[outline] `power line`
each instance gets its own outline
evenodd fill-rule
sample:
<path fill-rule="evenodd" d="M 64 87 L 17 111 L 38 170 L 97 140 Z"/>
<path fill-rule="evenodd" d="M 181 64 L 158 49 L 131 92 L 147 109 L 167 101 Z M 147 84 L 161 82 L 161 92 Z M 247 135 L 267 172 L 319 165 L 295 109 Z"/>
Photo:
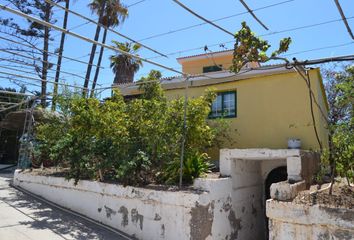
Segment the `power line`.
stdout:
<path fill-rule="evenodd" d="M 92 22 L 91 21 L 87 21 L 84 23 L 82 23 L 78 25 L 74 26 L 70 28 L 68 28 L 69 31 L 73 30 L 88 24 Z M 126 8 L 129 8 L 139 4 L 146 1 L 147 0 L 141 0 L 139 1 L 127 6 Z M 98 21 L 99 19 L 100 18 L 95 18 L 94 21 Z M 59 35 L 60 34 L 56 35 L 55 36 L 55 37 Z"/>
<path fill-rule="evenodd" d="M 261 26 L 267 30 L 269 30 L 267 26 L 256 16 L 246 3 L 242 0 L 239 1 L 242 3 L 242 4 L 247 10 L 251 15 Z"/>
<path fill-rule="evenodd" d="M 342 8 L 338 0 L 334 0 L 339 12 L 346 27 L 349 34 L 354 41 L 354 36 L 349 25 L 345 16 Z"/>
<path fill-rule="evenodd" d="M 13 59 L 5 58 L 0 58 L 0 62 L 1 60 L 3 61 L 12 62 L 17 64 L 29 66 L 34 67 L 34 65 L 26 62 Z M 82 78 L 82 76 L 72 73 L 61 70 L 61 73 L 69 75 L 75 77 Z M 57 70 L 51 69 L 50 68 L 46 70 L 51 71 L 55 72 Z M 16 55 L 15 53 L 14 55 Z"/>
<path fill-rule="evenodd" d="M 143 41 L 152 39 L 163 36 L 175 33 L 186 30 L 201 26 L 208 24 L 205 22 L 203 22 L 198 24 L 188 26 L 181 28 L 158 34 L 153 35 L 139 40 L 140 42 Z M 253 12 L 269 8 L 273 7 L 287 3 L 295 1 L 296 0 L 286 0 L 288 1 L 284 1 L 269 5 L 264 6 L 259 8 L 254 9 Z M 227 16 L 212 20 L 210 21 L 212 22 L 216 22 L 243 15 L 248 14 L 248 11 L 244 11 L 246 12 L 243 12 Z"/>
<path fill-rule="evenodd" d="M 2 49 L 0 49 L 0 52 L 5 52 L 13 55 L 18 56 L 29 59 L 42 62 L 42 63 L 46 63 L 54 65 L 58 65 L 57 64 L 49 62 L 50 61 L 45 61 L 39 58 L 32 57 L 25 55 L 17 53 Z M 79 78 L 84 79 L 85 79 L 85 78 L 79 75 L 72 73 L 68 73 L 70 74 Z M 65 71 L 60 71 L 64 73 L 65 73 Z M 53 70 L 51 71 L 57 71 L 55 70 L 51 69 Z M 66 72 L 67 73 L 69 72 Z"/>
<path fill-rule="evenodd" d="M 350 42 L 336 45 L 325 46 L 323 47 L 310 49 L 302 51 L 295 52 L 282 55 L 280 56 L 289 56 L 302 53 L 311 52 L 321 50 L 330 49 L 339 47 L 348 46 L 354 44 L 354 41 Z"/>
<path fill-rule="evenodd" d="M 21 69 L 11 68 L 13 67 L 1 66 L 0 64 L 0 68 L 1 68 L 14 71 L 28 74 L 34 75 L 39 78 L 39 76 L 33 73 L 34 72 L 25 71 Z M 48 76 L 47 76 L 48 78 L 55 79 L 54 77 Z M 37 79 L 39 80 L 41 79 Z"/>
<path fill-rule="evenodd" d="M 130 8 L 131 7 L 139 4 L 146 1 L 147 0 L 141 0 L 139 1 L 138 1 L 127 6 L 127 8 Z"/>
<path fill-rule="evenodd" d="M 234 34 L 225 29 L 221 27 L 209 20 L 198 14 L 183 4 L 177 0 L 172 0 L 176 3 L 190 13 L 200 19 L 211 25 L 228 34 L 232 36 L 234 36 Z"/>
<path fill-rule="evenodd" d="M 168 70 L 179 74 L 183 74 L 182 72 L 174 69 L 155 62 L 141 57 L 137 55 L 131 54 L 127 52 L 123 51 L 118 48 L 104 44 L 82 36 L 76 33 L 66 30 L 47 22 L 41 20 L 13 9 L 0 4 L 0 8 L 16 15 L 23 17 L 27 19 L 38 23 L 39 24 L 52 28 L 61 32 L 65 32 L 67 34 L 75 37 L 90 43 L 98 45 L 120 53 L 131 57 L 151 64 Z"/>
<path fill-rule="evenodd" d="M 102 24 L 98 21 L 97 22 L 91 19 L 76 12 L 66 8 L 50 0 L 45 0 L 47 3 L 62 9 L 63 10 L 69 13 L 71 13 L 75 15 L 99 26 L 104 29 L 114 33 L 119 36 L 124 38 L 130 41 L 140 45 L 145 48 L 155 53 L 165 57 L 167 58 L 167 56 L 161 53 L 156 50 L 149 47 L 143 44 L 136 41 L 129 37 L 118 32 L 113 29 Z"/>
<path fill-rule="evenodd" d="M 260 35 L 262 37 L 266 36 L 275 35 L 277 34 L 291 32 L 308 28 L 320 26 L 336 22 L 338 22 L 342 21 L 341 17 L 340 19 L 336 19 L 328 21 L 312 24 L 286 29 L 278 31 L 275 31 L 268 33 Z M 209 48 L 213 47 L 227 44 L 232 43 L 234 43 L 234 40 L 230 41 L 222 42 L 193 48 L 186 49 L 174 52 L 168 53 L 165 55 L 170 56 L 171 56 L 187 52 L 195 51 L 198 50 L 203 49 L 206 47 L 205 46 Z M 160 58 L 160 56 L 152 56 L 147 59 L 153 59 Z M 353 19 L 354 17 L 354 16 L 352 16 L 347 18 L 345 19 Z"/>
<path fill-rule="evenodd" d="M 77 88 L 81 89 L 85 89 L 85 88 L 74 85 L 63 83 L 55 83 L 57 82 L 41 79 L 39 79 L 31 77 L 18 74 L 8 72 L 4 72 L 0 71 L 0 74 L 8 75 L 12 76 L 26 79 L 31 80 L 37 81 L 50 83 L 55 84 L 61 85 L 63 86 Z"/>
<path fill-rule="evenodd" d="M 47 52 L 50 55 L 59 56 L 59 54 L 54 53 L 37 48 L 34 47 L 17 41 L 11 39 L 5 38 L 0 36 L 0 40 L 1 39 L 14 43 L 27 47 L 32 47 L 39 51 L 43 52 Z M 71 61 L 72 61 L 84 64 L 86 65 L 88 63 L 77 59 L 76 59 L 69 57 L 63 55 L 62 58 L 67 59 Z M 23 51 L 21 48 L 21 50 L 11 49 L 13 51 Z M 37 55 L 42 53 L 32 52 L 30 53 L 38 54 Z M 97 65 L 93 64 L 91 65 L 97 67 Z M 105 68 L 100 66 L 100 68 L 104 69 Z"/>
<path fill-rule="evenodd" d="M 1 76 L 0 74 L 0 78 L 5 79 L 11 82 L 12 82 L 17 85 L 21 85 L 20 84 L 28 86 L 28 85 L 33 86 L 35 86 L 41 88 L 41 86 L 33 83 L 28 83 L 28 82 L 16 79 L 14 79 L 8 76 Z M 18 82 L 20 83 L 17 83 Z"/>

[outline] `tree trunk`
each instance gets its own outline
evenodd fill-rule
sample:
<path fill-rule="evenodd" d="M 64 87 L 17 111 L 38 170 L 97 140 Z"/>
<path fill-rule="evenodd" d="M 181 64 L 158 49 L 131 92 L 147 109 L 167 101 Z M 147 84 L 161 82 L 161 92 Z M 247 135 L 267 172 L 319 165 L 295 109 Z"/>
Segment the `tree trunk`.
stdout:
<path fill-rule="evenodd" d="M 98 60 L 96 68 L 96 70 L 92 85 L 92 87 L 90 95 L 91 99 L 94 95 L 94 90 L 96 86 L 97 81 L 100 69 L 102 58 L 104 49 L 105 48 L 101 46 Z M 103 35 L 102 44 L 105 44 L 107 35 L 107 27 L 104 31 Z"/>
<path fill-rule="evenodd" d="M 42 73 L 41 80 L 42 78 L 41 87 L 41 105 L 44 109 L 46 106 L 46 102 L 47 82 L 48 65 L 49 67 L 48 60 L 49 38 L 49 29 L 46 25 L 44 28 L 43 51 Z M 51 6 L 49 3 L 46 3 L 44 21 L 49 22 L 50 18 Z"/>
<path fill-rule="evenodd" d="M 85 80 L 83 87 L 84 87 L 83 91 L 83 95 L 85 98 L 88 91 L 88 89 L 87 89 L 89 84 L 90 76 L 92 68 L 93 61 L 94 59 L 97 46 L 98 45 L 94 44 L 93 43 L 88 64 Z M 106 2 L 107 1 L 103 0 L 100 7 L 100 11 L 99 18 L 98 22 L 101 23 L 102 18 L 104 14 L 105 4 L 106 6 Z M 101 28 L 99 24 L 97 24 L 96 31 L 94 39 L 94 41 L 98 41 L 98 40 L 100 33 Z"/>
<path fill-rule="evenodd" d="M 56 101 L 58 90 L 58 85 L 60 74 L 62 58 L 62 54 L 64 49 L 65 37 L 65 32 L 62 32 L 61 37 L 59 50 L 59 54 L 57 62 L 57 66 L 56 70 L 55 81 L 53 92 L 52 111 L 55 111 L 56 107 Z M 64 14 L 63 25 L 62 29 L 67 29 L 68 13 L 66 10 Z M 66 0 L 65 7 L 67 9 L 69 9 L 70 0 Z"/>

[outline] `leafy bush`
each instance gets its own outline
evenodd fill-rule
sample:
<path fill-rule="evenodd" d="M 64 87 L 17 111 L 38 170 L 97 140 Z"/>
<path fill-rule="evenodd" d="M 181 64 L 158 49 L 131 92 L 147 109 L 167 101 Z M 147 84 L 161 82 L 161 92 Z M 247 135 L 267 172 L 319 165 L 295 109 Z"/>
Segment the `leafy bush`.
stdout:
<path fill-rule="evenodd" d="M 140 88 L 143 93 L 140 98 L 125 102 L 119 92 L 115 92 L 112 98 L 108 99 L 102 103 L 98 100 L 93 98 L 87 99 L 76 96 L 66 96 L 57 102 L 62 113 L 57 119 L 53 119 L 38 126 L 36 130 L 40 150 L 56 164 L 67 165 L 70 169 L 68 177 L 78 181 L 79 179 L 116 180 L 124 184 L 135 185 L 141 185 L 153 182 L 174 184 L 178 179 L 181 147 L 183 132 L 183 113 L 184 99 L 167 100 L 159 83 L 155 81 L 157 74 L 154 72 L 140 82 Z M 217 141 L 215 137 L 217 132 L 207 124 L 207 119 L 211 103 L 215 96 L 212 92 L 207 92 L 204 96 L 188 100 L 187 109 L 187 122 L 183 178 L 187 183 L 207 172 L 209 168 L 205 151 Z"/>
<path fill-rule="evenodd" d="M 332 178 L 332 183 L 334 180 L 334 176 L 337 175 L 347 178 L 348 184 L 354 181 L 354 132 L 354 72 L 354 65 L 344 67 L 343 71 L 328 70 L 324 72 L 326 79 L 326 88 L 330 109 L 328 119 L 329 135 L 329 149 L 326 149 L 322 155 L 322 164 L 325 166 L 330 166 Z"/>

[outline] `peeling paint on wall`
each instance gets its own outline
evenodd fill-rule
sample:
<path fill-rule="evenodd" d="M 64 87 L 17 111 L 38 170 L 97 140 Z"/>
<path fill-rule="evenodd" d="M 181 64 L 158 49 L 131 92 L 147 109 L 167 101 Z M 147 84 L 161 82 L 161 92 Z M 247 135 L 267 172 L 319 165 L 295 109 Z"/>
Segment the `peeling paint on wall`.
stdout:
<path fill-rule="evenodd" d="M 117 212 L 110 208 L 105 205 L 104 207 L 106 212 L 106 217 L 110 219 L 112 219 L 112 215 L 116 215 Z"/>
<path fill-rule="evenodd" d="M 159 214 L 155 213 L 154 221 L 155 220 L 156 221 L 160 221 L 161 220 L 161 216 Z"/>
<path fill-rule="evenodd" d="M 212 201 L 212 202 L 205 206 L 201 205 L 197 202 L 195 207 L 191 209 L 190 231 L 190 236 L 192 240 L 204 240 L 209 236 L 211 235 L 213 221 L 214 213 L 214 201 Z"/>
<path fill-rule="evenodd" d="M 133 208 L 131 211 L 131 220 L 136 226 L 139 221 L 139 224 L 141 231 L 143 228 L 143 224 L 144 216 L 138 213 L 137 209 Z"/>
<path fill-rule="evenodd" d="M 127 226 L 129 222 L 128 217 L 128 211 L 126 207 L 122 206 L 121 206 L 118 212 L 119 213 L 123 214 L 122 215 L 122 217 L 121 226 L 125 227 Z"/>
<path fill-rule="evenodd" d="M 230 225 L 233 230 L 231 234 L 229 239 L 232 240 L 234 240 L 238 238 L 238 231 L 242 229 L 241 222 L 243 220 L 236 218 L 235 212 L 232 210 L 231 209 L 228 217 L 230 224 Z"/>

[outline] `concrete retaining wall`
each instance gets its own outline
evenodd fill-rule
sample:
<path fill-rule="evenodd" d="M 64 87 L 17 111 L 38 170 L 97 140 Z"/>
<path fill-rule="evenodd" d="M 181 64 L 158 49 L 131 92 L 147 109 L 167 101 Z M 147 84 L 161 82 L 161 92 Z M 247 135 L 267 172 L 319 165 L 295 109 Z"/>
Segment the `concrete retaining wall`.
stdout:
<path fill-rule="evenodd" d="M 282 202 L 274 200 L 268 200 L 266 213 L 269 218 L 269 240 L 306 240 L 310 239 L 317 240 L 350 240 L 354 238 L 354 209 L 349 209 L 331 208 L 317 205 L 313 206 L 298 205 L 290 202 Z"/>
<path fill-rule="evenodd" d="M 231 190 L 231 178 L 211 179 L 196 179 L 195 186 L 199 191 L 162 191 L 143 188 L 129 187 L 124 187 L 120 185 L 103 183 L 91 181 L 81 181 L 75 186 L 73 181 L 68 181 L 60 177 L 38 176 L 33 175 L 29 172 L 22 172 L 16 171 L 14 177 L 14 185 L 22 188 L 53 202 L 124 232 L 139 239 L 149 240 L 166 239 L 176 240 L 191 239 L 199 240 L 210 239 L 235 239 L 238 222 L 232 209 Z"/>

